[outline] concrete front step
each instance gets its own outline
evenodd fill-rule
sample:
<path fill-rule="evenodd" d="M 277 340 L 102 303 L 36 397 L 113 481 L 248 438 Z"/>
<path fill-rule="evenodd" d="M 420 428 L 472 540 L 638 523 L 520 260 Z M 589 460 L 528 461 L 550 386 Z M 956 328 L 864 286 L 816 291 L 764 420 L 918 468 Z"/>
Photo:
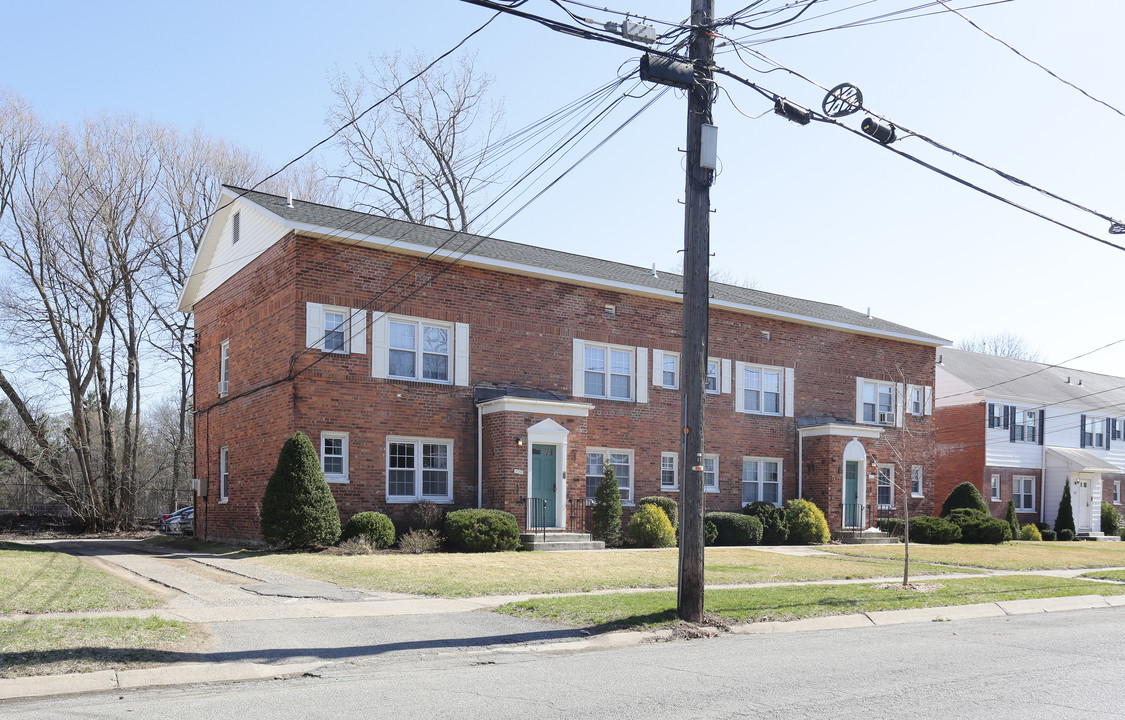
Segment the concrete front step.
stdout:
<path fill-rule="evenodd" d="M 837 531 L 835 539 L 845 544 L 894 544 L 900 541 L 898 539 L 882 531 L 876 530 L 843 530 Z"/>
<path fill-rule="evenodd" d="M 593 541 L 591 534 L 549 530 L 545 533 L 521 533 L 521 544 L 525 550 L 545 551 L 596 550 L 605 549 L 604 541 Z"/>
<path fill-rule="evenodd" d="M 1107 536 L 1101 532 L 1084 532 L 1076 534 L 1075 539 L 1079 540 L 1105 542 L 1120 542 L 1121 538 L 1116 535 L 1111 535 Z"/>

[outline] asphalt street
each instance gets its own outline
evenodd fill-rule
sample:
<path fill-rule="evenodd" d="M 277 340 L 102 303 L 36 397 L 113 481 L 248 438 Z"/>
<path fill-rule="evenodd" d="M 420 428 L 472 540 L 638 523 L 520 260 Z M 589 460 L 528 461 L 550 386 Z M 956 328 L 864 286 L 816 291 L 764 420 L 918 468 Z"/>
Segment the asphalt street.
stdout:
<path fill-rule="evenodd" d="M 0 705 L 0 714 L 12 720 L 51 718 L 155 718 L 190 715 L 194 720 L 364 717 L 473 718 L 871 718 L 1124 718 L 1121 689 L 1125 674 L 1125 607 L 1084 611 L 769 635 L 725 636 L 707 640 L 677 640 L 595 652 L 568 653 L 550 649 L 496 648 L 471 650 L 434 646 L 408 657 L 373 657 L 358 663 L 337 663 L 303 677 L 225 685 L 202 685 L 15 701 Z"/>

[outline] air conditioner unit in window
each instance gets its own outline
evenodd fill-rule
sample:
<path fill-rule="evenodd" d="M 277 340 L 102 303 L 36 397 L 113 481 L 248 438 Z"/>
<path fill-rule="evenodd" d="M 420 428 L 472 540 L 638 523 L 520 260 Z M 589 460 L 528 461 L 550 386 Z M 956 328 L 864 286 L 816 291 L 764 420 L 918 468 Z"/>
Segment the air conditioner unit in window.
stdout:
<path fill-rule="evenodd" d="M 218 393 L 221 397 L 227 395 L 228 391 L 228 381 L 220 381 L 218 384 Z"/>
<path fill-rule="evenodd" d="M 198 478 L 193 478 L 191 482 L 192 491 L 197 495 L 203 497 L 207 497 L 207 484 L 205 480 Z"/>
<path fill-rule="evenodd" d="M 1038 414 L 1036 410 L 1029 410 L 1025 412 L 1025 417 L 1028 422 L 1034 422 Z"/>
<path fill-rule="evenodd" d="M 878 415 L 880 425 L 883 424 L 894 425 L 894 417 L 895 417 L 893 412 L 881 412 Z"/>

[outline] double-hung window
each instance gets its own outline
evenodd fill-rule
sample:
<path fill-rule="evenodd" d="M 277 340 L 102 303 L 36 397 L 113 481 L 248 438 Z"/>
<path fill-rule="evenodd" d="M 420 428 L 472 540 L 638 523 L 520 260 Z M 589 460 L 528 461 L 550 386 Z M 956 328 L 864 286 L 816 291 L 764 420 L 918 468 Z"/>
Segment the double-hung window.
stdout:
<path fill-rule="evenodd" d="M 894 507 L 894 465 L 882 464 L 877 466 L 878 477 L 877 484 L 877 500 L 879 507 Z"/>
<path fill-rule="evenodd" d="M 990 500 L 995 501 L 1001 500 L 1001 478 L 1000 474 L 991 474 L 990 478 L 989 491 Z"/>
<path fill-rule="evenodd" d="M 229 340 L 223 340 L 220 345 L 220 376 L 218 386 L 218 391 L 219 397 L 224 397 L 228 394 L 229 384 Z"/>
<path fill-rule="evenodd" d="M 1113 504 L 1121 504 L 1121 481 L 1116 479 L 1113 483 Z"/>
<path fill-rule="evenodd" d="M 708 454 L 704 456 L 703 473 L 705 492 L 719 492 L 719 476 L 718 472 L 719 456 L 715 454 Z"/>
<path fill-rule="evenodd" d="M 388 502 L 410 502 L 424 499 L 436 502 L 452 502 L 452 464 L 453 442 L 449 440 L 397 437 L 389 437 L 387 441 L 387 486 L 386 493 Z"/>
<path fill-rule="evenodd" d="M 863 422 L 885 425 L 895 425 L 895 410 L 894 385 L 890 383 L 883 383 L 871 381 L 864 381 L 862 387 Z"/>
<path fill-rule="evenodd" d="M 1082 416 L 1082 447 L 1106 448 L 1106 419 Z"/>
<path fill-rule="evenodd" d="M 925 387 L 921 386 L 910 386 L 910 411 L 913 416 L 922 416 L 925 412 Z"/>
<path fill-rule="evenodd" d="M 613 469 L 623 503 L 632 505 L 633 497 L 632 469 L 633 461 L 633 451 L 625 450 L 591 448 L 586 453 L 586 498 L 595 498 L 598 487 L 605 478 L 605 468 L 607 464 Z"/>
<path fill-rule="evenodd" d="M 911 465 L 911 493 L 913 497 L 923 497 L 923 467 L 920 465 Z"/>
<path fill-rule="evenodd" d="M 757 366 L 743 366 L 743 377 L 744 407 L 746 412 L 781 415 L 782 410 L 782 369 Z"/>
<path fill-rule="evenodd" d="M 678 453 L 672 452 L 665 452 L 661 454 L 661 467 L 660 486 L 662 491 L 673 491 L 678 490 Z"/>
<path fill-rule="evenodd" d="M 224 446 L 219 449 L 219 502 L 224 503 L 228 501 L 229 495 L 229 458 L 228 447 Z"/>
<path fill-rule="evenodd" d="M 325 308 L 324 313 L 324 352 L 347 353 L 346 342 L 346 334 L 345 321 L 348 313 L 341 309 Z"/>
<path fill-rule="evenodd" d="M 770 502 L 777 506 L 781 504 L 780 476 L 781 460 L 764 458 L 744 457 L 742 471 L 742 505 L 761 501 Z"/>
<path fill-rule="evenodd" d="M 388 377 L 442 383 L 451 383 L 451 325 L 429 321 L 394 318 L 388 322 Z"/>
<path fill-rule="evenodd" d="M 321 461 L 326 480 L 332 482 L 344 483 L 348 482 L 348 434 L 339 432 L 321 432 Z"/>
<path fill-rule="evenodd" d="M 705 391 L 711 394 L 718 394 L 720 391 L 720 380 L 719 376 L 720 370 L 720 361 L 717 359 L 708 359 L 707 364 L 707 369 Z"/>
<path fill-rule="evenodd" d="M 1034 493 L 1035 477 L 1031 476 L 1017 476 L 1013 476 L 1013 497 L 1015 505 L 1015 509 L 1019 512 L 1031 512 L 1035 510 L 1034 501 Z"/>
<path fill-rule="evenodd" d="M 1028 410 L 1013 408 L 1011 412 L 1013 417 L 1014 426 L 1011 430 L 1012 441 L 1021 442 L 1038 443 L 1038 410 Z"/>
<path fill-rule="evenodd" d="M 634 382 L 634 354 L 632 350 L 610 346 L 586 343 L 584 350 L 584 396 L 589 397 L 598 397 L 631 401 Z"/>
<path fill-rule="evenodd" d="M 678 355 L 667 353 L 662 353 L 661 386 L 667 389 L 678 389 L 679 367 L 679 359 Z"/>

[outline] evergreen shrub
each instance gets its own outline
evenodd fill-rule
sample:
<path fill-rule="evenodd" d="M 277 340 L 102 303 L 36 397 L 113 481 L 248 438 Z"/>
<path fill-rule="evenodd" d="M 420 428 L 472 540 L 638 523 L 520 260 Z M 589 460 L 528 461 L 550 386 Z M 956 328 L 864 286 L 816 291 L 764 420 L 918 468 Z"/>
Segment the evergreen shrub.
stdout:
<path fill-rule="evenodd" d="M 744 505 L 742 512 L 746 515 L 758 518 L 762 525 L 762 545 L 782 545 L 787 541 L 789 532 L 785 516 L 785 510 L 766 500 Z"/>
<path fill-rule="evenodd" d="M 1020 540 L 1027 541 L 1041 541 L 1044 539 L 1042 534 L 1038 528 L 1033 524 L 1026 524 L 1021 528 Z"/>
<path fill-rule="evenodd" d="M 621 545 L 622 535 L 622 511 L 620 491 L 613 467 L 608 462 L 603 466 L 604 478 L 596 489 L 595 500 L 592 516 L 593 533 L 595 538 L 604 541 L 606 547 L 615 547 Z"/>
<path fill-rule="evenodd" d="M 876 519 L 876 528 L 894 537 L 904 537 L 904 531 L 905 523 L 902 518 L 892 517 L 885 517 Z M 911 517 L 911 540 L 916 540 L 914 533 L 914 522 L 917 518 Z"/>
<path fill-rule="evenodd" d="M 961 542 L 981 544 L 995 544 L 1012 539 L 1011 527 L 1007 522 L 993 517 L 989 514 L 975 509 L 959 508 L 951 511 L 948 519 L 961 529 Z"/>
<path fill-rule="evenodd" d="M 1059 505 L 1054 528 L 1059 537 L 1059 540 L 1072 539 L 1076 529 L 1074 521 L 1070 487 L 1070 482 L 1065 482 L 1064 487 L 1063 494 Z M 1071 537 L 1067 538 L 1063 537 L 1063 530 L 1069 530 Z"/>
<path fill-rule="evenodd" d="M 359 539 L 378 549 L 385 549 L 391 547 L 395 541 L 395 527 L 387 515 L 378 512 L 368 511 L 355 514 L 347 521 L 340 539 L 344 541 L 355 539 Z"/>
<path fill-rule="evenodd" d="M 946 544 L 959 541 L 961 537 L 961 530 L 959 526 L 944 518 L 928 516 L 911 517 L 910 528 L 911 540 L 922 543 L 935 544 Z"/>
<path fill-rule="evenodd" d="M 260 529 L 264 540 L 273 545 L 297 549 L 332 545 L 339 539 L 341 531 L 340 518 L 336 503 L 326 480 L 315 448 L 309 438 L 302 432 L 298 432 L 286 440 L 279 454 L 277 465 L 267 484 L 261 505 L 260 516 Z"/>
<path fill-rule="evenodd" d="M 1010 499 L 1007 506 L 1005 517 L 1005 521 L 1009 524 L 1011 531 L 1011 535 L 1013 539 L 1020 538 L 1022 531 L 1022 529 L 1017 517 L 1014 500 Z"/>
<path fill-rule="evenodd" d="M 675 533 L 672 525 L 664 510 L 658 505 L 654 503 L 648 503 L 640 506 L 630 519 L 628 527 L 629 537 L 636 546 L 650 548 L 663 548 L 675 546 Z"/>
<path fill-rule="evenodd" d="M 1055 541 L 1057 538 L 1056 534 L 1053 530 L 1049 528 L 1044 529 L 1040 529 L 1041 536 L 1044 541 Z"/>
<path fill-rule="evenodd" d="M 941 508 L 941 517 L 948 517 L 953 510 L 961 508 L 978 510 L 986 514 L 990 514 L 989 507 L 973 483 L 963 482 L 955 487 L 946 498 Z"/>
<path fill-rule="evenodd" d="M 813 502 L 803 499 L 794 499 L 787 502 L 786 513 L 786 521 L 789 531 L 788 540 L 790 544 L 824 544 L 829 542 L 831 538 L 826 519 L 822 511 Z"/>
<path fill-rule="evenodd" d="M 757 545 L 761 543 L 762 537 L 762 525 L 758 518 L 737 513 L 725 512 L 709 512 L 705 514 L 705 522 L 711 524 L 716 528 L 717 536 L 713 543 L 714 545 L 727 546 Z"/>
<path fill-rule="evenodd" d="M 1118 535 L 1121 529 L 1121 515 L 1111 503 L 1102 500 L 1101 507 L 1101 530 L 1106 536 Z"/>
<path fill-rule="evenodd" d="M 637 503 L 638 506 L 649 505 L 649 504 L 657 506 L 663 511 L 670 522 L 674 532 L 678 526 L 678 503 L 672 498 L 661 496 L 648 496 L 640 499 Z"/>
<path fill-rule="evenodd" d="M 505 511 L 488 509 L 463 509 L 446 514 L 445 524 L 446 536 L 452 547 L 463 552 L 489 552 L 515 550 L 520 545 L 518 524 L 514 515 Z"/>
<path fill-rule="evenodd" d="M 718 530 L 714 523 L 709 521 L 705 521 L 704 531 L 705 529 L 705 545 L 712 546 L 715 544 L 718 537 Z"/>
<path fill-rule="evenodd" d="M 1059 541 L 1070 541 L 1074 540 L 1074 531 L 1065 527 L 1064 529 L 1057 531 L 1056 535 Z"/>

